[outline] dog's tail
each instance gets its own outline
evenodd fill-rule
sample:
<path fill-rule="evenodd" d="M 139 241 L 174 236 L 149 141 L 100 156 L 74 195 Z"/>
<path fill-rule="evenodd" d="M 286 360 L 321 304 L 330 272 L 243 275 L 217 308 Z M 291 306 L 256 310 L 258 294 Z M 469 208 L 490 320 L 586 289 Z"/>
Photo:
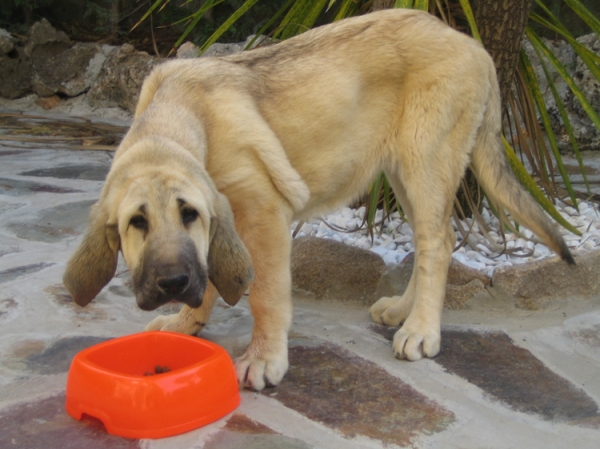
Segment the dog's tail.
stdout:
<path fill-rule="evenodd" d="M 548 246 L 570 264 L 576 264 L 567 246 L 559 232 L 538 204 L 528 193 L 513 175 L 508 163 L 501 138 L 501 101 L 495 71 L 490 76 L 492 88 L 482 124 L 477 134 L 472 155 L 472 162 L 477 178 L 488 196 L 501 207 L 509 211 L 512 217 L 518 222 L 531 230 Z"/>

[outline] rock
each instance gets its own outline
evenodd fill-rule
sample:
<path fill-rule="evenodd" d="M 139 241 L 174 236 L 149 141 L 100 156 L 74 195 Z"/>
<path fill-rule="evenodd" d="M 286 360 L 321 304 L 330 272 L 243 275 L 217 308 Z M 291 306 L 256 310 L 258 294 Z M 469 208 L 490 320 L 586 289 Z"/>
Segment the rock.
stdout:
<path fill-rule="evenodd" d="M 293 289 L 313 296 L 318 299 L 335 299 L 356 302 L 367 305 L 377 300 L 376 289 L 381 277 L 386 270 L 386 266 L 382 258 L 370 251 L 347 245 L 331 240 L 307 236 L 293 240 L 291 263 Z"/>
<path fill-rule="evenodd" d="M 581 150 L 600 150 L 600 132 L 595 127 L 566 83 L 550 63 L 545 62 L 552 80 L 563 102 L 572 125 L 574 135 Z M 587 67 L 567 42 L 559 39 L 555 40 L 544 39 L 544 42 L 556 56 L 576 83 L 581 89 L 595 111 L 600 111 L 600 84 Z M 552 93 L 538 58 L 530 42 L 525 39 L 523 47 L 533 66 L 552 123 L 552 127 L 557 137 L 559 148 L 564 151 L 571 151 L 571 145 Z M 583 45 L 600 56 L 600 42 L 598 36 L 593 33 L 576 39 Z"/>
<path fill-rule="evenodd" d="M 573 98 L 573 94 L 570 94 L 569 112 L 579 120 L 574 120 L 574 133 L 582 149 L 600 149 L 600 131 L 594 126 L 579 102 Z M 573 76 L 576 82 L 580 87 L 596 113 L 600 112 L 600 81 L 596 79 L 588 68 L 578 56 Z M 595 34 L 579 37 L 578 41 L 596 54 L 600 56 L 600 38 Z"/>
<path fill-rule="evenodd" d="M 237 53 L 243 51 L 253 39 L 254 39 L 255 35 L 251 35 L 244 42 L 234 43 L 225 43 L 227 44 L 216 43 L 210 46 L 201 56 L 204 57 L 217 57 L 224 56 Z M 265 36 L 259 36 L 250 48 L 254 48 L 260 45 L 271 43 L 271 39 Z"/>
<path fill-rule="evenodd" d="M 57 93 L 69 97 L 77 96 L 89 90 L 96 79 L 107 53 L 112 47 L 105 46 L 89 43 L 79 43 L 73 44 L 65 33 L 57 31 L 45 19 L 32 25 L 25 47 L 15 40 L 10 41 L 13 48 L 5 54 L 1 52 L 9 48 L 2 42 L 7 42 L 6 33 L 0 32 L 0 79 L 4 80 L 0 88 L 0 96 L 11 99 L 17 98 L 32 91 L 40 97 L 51 97 Z"/>
<path fill-rule="evenodd" d="M 60 101 L 60 97 L 57 95 L 52 95 L 54 96 L 46 97 L 40 97 L 36 99 L 36 104 L 43 108 L 47 110 L 52 109 L 59 105 Z"/>
<path fill-rule="evenodd" d="M 217 57 L 224 56 L 237 53 L 243 51 L 245 44 L 243 43 L 215 43 L 208 48 L 202 55 L 202 57 Z"/>
<path fill-rule="evenodd" d="M 135 111 L 142 83 L 144 79 L 155 66 L 159 64 L 160 60 L 149 55 L 145 52 L 137 52 L 133 46 L 125 44 L 109 54 L 97 78 L 89 92 L 88 99 L 91 105 L 97 107 L 113 107 L 118 106 L 131 112 Z"/>
<path fill-rule="evenodd" d="M 23 47 L 16 46 L 10 53 L 5 55 L 0 54 L 0 96 L 9 99 L 16 99 L 31 91 L 31 82 L 32 68 L 30 60 L 25 54 Z"/>
<path fill-rule="evenodd" d="M 86 43 L 78 43 L 69 48 L 54 43 L 36 46 L 32 51 L 31 58 L 33 70 L 32 85 L 34 92 L 40 96 L 49 96 L 60 93 L 70 97 L 76 96 L 88 90 L 91 86 L 90 80 L 86 78 L 86 71 L 90 62 L 100 50 L 97 45 Z"/>
<path fill-rule="evenodd" d="M 588 299 L 592 296 L 600 293 L 600 251 L 597 250 L 575 258 L 576 266 L 569 265 L 557 257 L 515 266 L 498 268 L 494 272 L 491 283 L 495 287 L 499 287 L 514 297 L 515 307 L 528 310 L 539 310 L 554 302 L 566 302 L 574 298 Z"/>
<path fill-rule="evenodd" d="M 25 54 L 30 57 L 35 47 L 42 45 L 53 45 L 58 47 L 69 48 L 71 45 L 71 41 L 67 35 L 62 31 L 58 31 L 54 28 L 51 25 L 46 19 L 42 19 L 40 22 L 36 22 L 31 28 L 29 32 L 29 39 L 25 47 Z"/>
<path fill-rule="evenodd" d="M 485 287 L 489 285 L 491 281 L 487 276 L 476 270 L 468 267 L 453 259 L 450 266 L 447 279 L 446 294 L 444 306 L 450 309 L 461 309 L 465 308 L 467 302 L 479 293 L 485 292 Z M 414 264 L 414 253 L 411 253 L 398 265 L 387 270 L 383 276 L 379 284 L 375 295 L 377 299 L 384 296 L 399 296 L 403 294 L 407 287 L 411 276 Z"/>
<path fill-rule="evenodd" d="M 375 296 L 376 300 L 384 296 L 388 296 L 389 297 L 403 294 L 407 287 L 412 273 L 414 262 L 414 253 L 411 253 L 405 257 L 399 265 L 393 266 L 387 269 L 377 286 Z"/>
<path fill-rule="evenodd" d="M 414 252 L 407 256 L 399 265 L 387 268 L 381 257 L 368 250 L 343 244 L 333 240 L 307 236 L 294 240 L 292 251 L 292 281 L 294 290 L 312 295 L 318 299 L 336 299 L 344 301 L 351 301 L 369 305 L 383 296 L 403 295 L 412 274 L 414 262 Z M 449 269 L 445 303 L 445 307 L 452 309 L 462 309 L 471 298 L 484 291 L 491 281 L 487 276 L 458 262 L 453 260 Z"/>
<path fill-rule="evenodd" d="M 194 58 L 199 57 L 200 53 L 200 48 L 195 45 L 191 42 L 184 42 L 178 49 L 176 53 L 177 58 L 183 59 Z"/>
<path fill-rule="evenodd" d="M 15 40 L 8 31 L 4 29 L 0 29 L 0 54 L 7 54 L 14 49 L 14 44 Z"/>
<path fill-rule="evenodd" d="M 465 284 L 459 285 L 455 285 L 447 282 L 446 290 L 446 294 L 444 302 L 444 307 L 449 309 L 456 310 L 464 309 L 468 301 L 474 298 L 478 294 L 486 291 L 486 286 L 480 279 L 474 278 Z"/>

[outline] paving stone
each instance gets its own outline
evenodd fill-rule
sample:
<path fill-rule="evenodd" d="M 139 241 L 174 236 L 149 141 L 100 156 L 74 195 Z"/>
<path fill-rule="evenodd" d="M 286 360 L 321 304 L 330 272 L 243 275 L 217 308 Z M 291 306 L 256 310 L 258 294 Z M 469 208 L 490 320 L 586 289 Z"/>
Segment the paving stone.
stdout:
<path fill-rule="evenodd" d="M 29 355 L 25 360 L 29 371 L 44 375 L 62 373 L 68 371 L 73 358 L 79 352 L 94 345 L 108 340 L 108 338 L 104 338 L 88 336 L 77 336 L 59 339 L 41 352 Z"/>
<path fill-rule="evenodd" d="M 14 149 L 12 150 L 6 150 L 0 151 L 0 157 L 15 156 L 13 155 L 23 156 L 31 152 L 27 149 Z"/>
<path fill-rule="evenodd" d="M 21 251 L 19 247 L 12 246 L 10 247 L 0 247 L 0 257 L 9 254 L 17 253 Z"/>
<path fill-rule="evenodd" d="M 43 289 L 45 292 L 50 294 L 53 300 L 61 307 L 71 307 L 76 310 L 79 311 L 91 310 L 96 304 L 106 304 L 109 302 L 106 297 L 103 291 L 94 298 L 93 302 L 84 307 L 79 306 L 75 303 L 71 294 L 62 283 L 49 286 Z"/>
<path fill-rule="evenodd" d="M 33 170 L 20 173 L 23 176 L 48 177 L 63 179 L 77 179 L 95 181 L 104 181 L 110 168 L 110 165 L 82 164 L 80 165 L 72 165 L 55 167 Z"/>
<path fill-rule="evenodd" d="M 7 321 L 15 312 L 18 306 L 17 301 L 13 298 L 5 298 L 0 300 L 0 321 Z"/>
<path fill-rule="evenodd" d="M 586 393 L 552 371 L 526 349 L 516 346 L 509 336 L 502 332 L 484 333 L 456 331 L 445 331 L 442 336 L 442 349 L 436 361 L 449 371 L 454 373 L 483 389 L 487 394 L 521 412 L 535 413 L 548 420 L 569 421 L 598 417 L 598 406 Z"/>
<path fill-rule="evenodd" d="M 57 242 L 67 237 L 82 233 L 85 229 L 91 206 L 96 202 L 94 201 L 82 201 L 65 204 L 42 210 L 37 217 L 20 222 L 15 222 L 9 223 L 7 227 L 18 237 L 23 239 L 51 243 Z"/>
<path fill-rule="evenodd" d="M 597 404 L 586 393 L 552 371 L 526 349 L 516 346 L 509 336 L 502 332 L 481 333 L 473 331 L 442 330 L 442 345 L 440 353 L 434 360 L 448 371 L 461 377 L 480 388 L 492 398 L 499 401 L 520 412 L 539 414 L 543 419 L 567 422 L 585 420 L 597 422 L 600 416 Z M 397 328 L 372 324 L 369 329 L 391 341 Z"/>
<path fill-rule="evenodd" d="M 569 333 L 571 337 L 593 349 L 600 351 L 600 325 L 596 325 L 589 328 L 582 329 Z"/>
<path fill-rule="evenodd" d="M 0 202 L 0 214 L 4 214 L 4 213 L 19 209 L 21 207 L 25 206 L 25 204 L 23 203 L 14 203 Z"/>
<path fill-rule="evenodd" d="M 247 449 L 309 449 L 312 447 L 300 440 L 279 434 L 266 426 L 252 420 L 245 415 L 236 412 L 227 422 L 223 429 L 214 435 L 203 447 L 203 449 L 238 449 L 242 448 Z"/>
<path fill-rule="evenodd" d="M 17 359 L 22 360 L 40 353 L 46 348 L 46 344 L 43 340 L 31 339 L 27 339 L 16 342 L 12 345 L 13 349 L 12 356 Z"/>
<path fill-rule="evenodd" d="M 57 304 L 61 314 L 65 315 L 72 319 L 76 319 L 79 321 L 85 321 L 90 324 L 104 322 L 108 319 L 109 313 L 106 308 L 102 306 L 111 302 L 104 291 L 97 295 L 91 303 L 84 307 L 77 305 L 74 301 L 71 295 L 62 283 L 52 285 L 44 288 L 44 291 L 50 295 L 51 300 Z"/>
<path fill-rule="evenodd" d="M 247 416 L 243 414 L 239 413 L 234 413 L 228 420 L 223 429 L 241 433 L 256 434 L 275 434 L 276 432 L 268 427 L 251 419 Z"/>
<path fill-rule="evenodd" d="M 47 449 L 51 448 L 70 449 L 130 449 L 141 448 L 138 440 L 125 439 L 108 434 L 101 422 L 93 419 L 85 419 L 78 421 L 70 417 L 65 410 L 65 395 L 61 394 L 56 396 L 28 403 L 19 404 L 6 409 L 0 410 L 0 448 L 37 449 Z"/>
<path fill-rule="evenodd" d="M 453 414 L 375 364 L 330 343 L 298 340 L 291 340 L 289 349 L 290 367 L 287 375 L 275 391 L 267 390 L 262 394 L 270 396 L 307 417 L 339 432 L 349 438 L 361 435 L 380 441 L 384 444 L 410 445 L 414 439 L 422 435 L 439 432 L 447 428 L 455 419 Z"/>
<path fill-rule="evenodd" d="M 43 262 L 41 263 L 33 264 L 29 265 L 16 267 L 0 271 L 0 284 L 11 281 L 19 277 L 37 272 L 47 267 L 54 265 L 53 263 L 47 263 Z"/>
<path fill-rule="evenodd" d="M 81 191 L 69 188 L 52 185 L 38 183 L 29 181 L 4 178 L 0 178 L 0 194 L 12 196 L 18 196 L 29 195 L 35 193 L 47 192 L 52 193 L 72 193 L 79 192 Z"/>
<path fill-rule="evenodd" d="M 135 296 L 135 295 L 133 291 L 129 286 L 125 285 L 111 285 L 108 289 L 110 292 L 118 296 L 131 298 Z"/>

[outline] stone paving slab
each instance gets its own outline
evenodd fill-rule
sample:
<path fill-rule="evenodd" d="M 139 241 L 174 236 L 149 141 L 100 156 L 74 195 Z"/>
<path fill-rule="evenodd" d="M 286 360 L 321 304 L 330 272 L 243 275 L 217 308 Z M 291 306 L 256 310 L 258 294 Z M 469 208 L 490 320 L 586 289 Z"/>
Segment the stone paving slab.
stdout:
<path fill-rule="evenodd" d="M 161 313 L 176 313 L 178 305 L 168 305 L 155 312 L 143 312 L 136 307 L 126 268 L 121 260 L 115 278 L 85 309 L 75 305 L 61 282 L 65 263 L 81 237 L 90 205 L 96 200 L 112 158 L 111 152 L 24 148 L 5 140 L 0 146 L 0 448 L 133 448 L 154 449 L 313 448 L 340 449 L 412 447 L 467 448 L 597 448 L 600 440 L 600 297 L 583 300 L 566 297 L 553 308 L 535 311 L 518 309 L 490 287 L 490 294 L 470 302 L 465 310 L 446 310 L 443 319 L 443 349 L 439 357 L 414 363 L 394 359 L 389 341 L 395 330 L 371 323 L 367 306 L 341 298 L 315 300 L 296 293 L 294 322 L 291 335 L 289 373 L 279 387 L 257 393 L 243 390 L 241 406 L 233 413 L 212 424 L 184 434 L 157 440 L 133 440 L 109 436 L 99 421 L 88 419 L 80 422 L 69 417 L 64 410 L 65 383 L 71 359 L 79 350 L 107 339 L 142 331 L 146 323 Z M 250 339 L 252 320 L 246 299 L 233 308 L 220 301 L 201 336 L 222 345 L 233 357 L 241 354 Z"/>

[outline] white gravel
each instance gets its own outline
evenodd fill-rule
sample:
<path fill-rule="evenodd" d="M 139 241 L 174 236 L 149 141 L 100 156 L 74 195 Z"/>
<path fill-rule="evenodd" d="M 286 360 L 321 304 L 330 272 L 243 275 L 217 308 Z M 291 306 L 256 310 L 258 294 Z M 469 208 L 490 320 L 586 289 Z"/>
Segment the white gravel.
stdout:
<path fill-rule="evenodd" d="M 388 266 L 400 263 L 406 255 L 413 251 L 412 232 L 408 224 L 402 220 L 400 214 L 395 211 L 390 221 L 386 221 L 381 233 L 378 226 L 372 241 L 365 229 L 355 230 L 362 224 L 365 208 L 351 209 L 347 207 L 319 219 L 311 219 L 302 225 L 296 237 L 308 235 L 336 240 L 343 243 L 367 249 L 380 255 Z M 478 269 L 490 277 L 496 267 L 511 266 L 545 258 L 553 255 L 550 249 L 539 241 L 528 229 L 520 227 L 520 235 L 510 232 L 505 233 L 507 252 L 502 253 L 503 243 L 498 220 L 485 206 L 482 215 L 489 228 L 487 234 L 493 243 L 488 240 L 477 222 L 473 223 L 473 228 L 467 244 L 456 250 L 452 255 L 456 260 L 470 267 Z M 597 205 L 587 202 L 579 202 L 579 213 L 572 207 L 559 201 L 557 208 L 561 215 L 581 232 L 581 237 L 557 225 L 569 248 L 577 252 L 594 250 L 600 246 L 600 215 Z M 453 218 L 452 223 L 457 236 L 457 243 L 464 239 Z M 462 222 L 463 229 L 468 229 L 471 224 L 471 219 Z M 376 222 L 381 221 L 381 211 L 377 212 Z M 353 232 L 343 232 L 332 228 L 344 229 Z M 296 229 L 298 223 L 293 223 L 292 232 Z"/>

